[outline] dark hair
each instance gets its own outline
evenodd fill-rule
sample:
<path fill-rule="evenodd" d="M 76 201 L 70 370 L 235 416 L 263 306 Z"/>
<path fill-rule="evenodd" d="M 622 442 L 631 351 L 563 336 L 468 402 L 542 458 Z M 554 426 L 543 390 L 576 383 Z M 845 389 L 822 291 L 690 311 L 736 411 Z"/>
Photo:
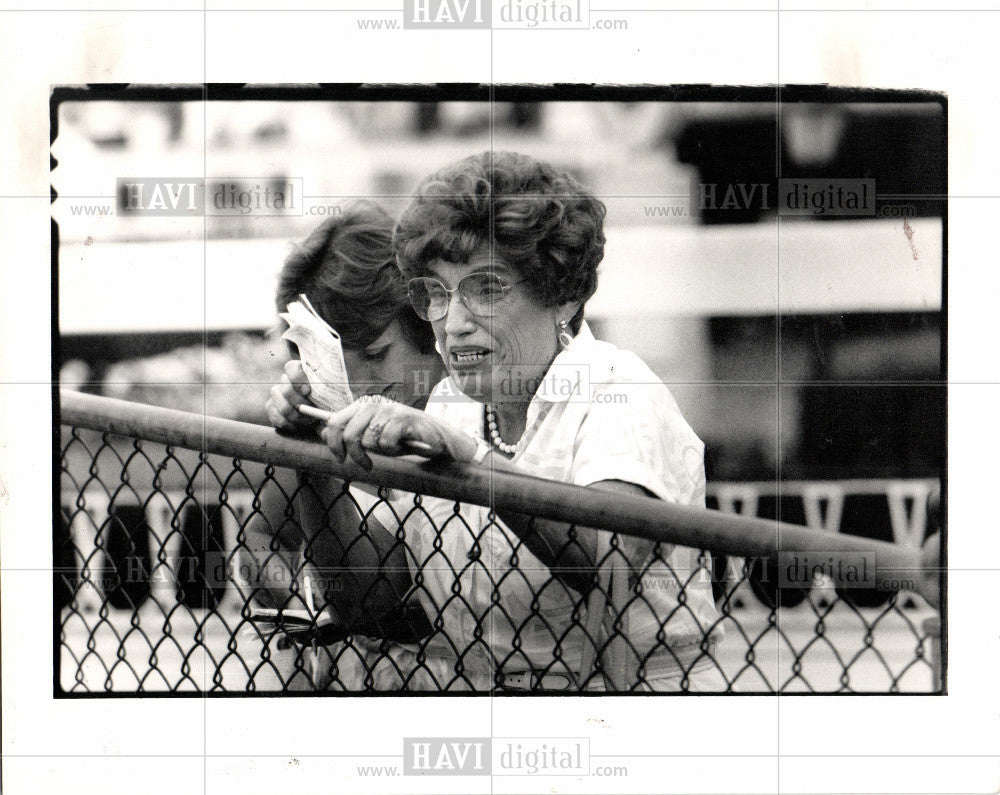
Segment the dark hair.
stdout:
<path fill-rule="evenodd" d="M 570 323 L 575 334 L 583 320 L 583 305 L 597 289 L 597 268 L 604 254 L 603 224 L 606 206 L 571 176 L 529 156 L 512 152 L 488 151 L 441 169 L 418 186 L 417 197 L 398 220 L 393 240 L 398 262 L 407 279 L 425 274 L 430 262 L 437 259 L 464 264 L 482 244 L 493 244 L 498 255 L 525 278 L 536 298 L 547 307 L 574 300 L 582 305 Z"/>
<path fill-rule="evenodd" d="M 403 330 L 423 354 L 434 351 L 434 339 L 431 326 L 416 315 L 408 301 L 406 287 L 393 255 L 391 246 L 393 219 L 382 207 L 370 201 L 358 201 L 345 206 L 340 214 L 321 223 L 289 256 L 279 274 L 276 301 L 278 311 L 282 312 L 303 292 L 320 315 L 338 332 L 345 348 L 360 349 L 374 342 L 394 320 L 399 320 Z"/>

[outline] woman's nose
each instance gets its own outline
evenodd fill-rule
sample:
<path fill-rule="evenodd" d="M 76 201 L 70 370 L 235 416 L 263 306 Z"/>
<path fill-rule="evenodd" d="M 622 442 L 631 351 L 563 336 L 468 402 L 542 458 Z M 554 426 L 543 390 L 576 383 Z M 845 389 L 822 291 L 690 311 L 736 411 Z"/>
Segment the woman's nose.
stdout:
<path fill-rule="evenodd" d="M 458 290 L 449 297 L 448 311 L 445 321 L 445 332 L 451 335 L 458 335 L 469 332 L 475 328 L 474 317 L 462 299 Z"/>

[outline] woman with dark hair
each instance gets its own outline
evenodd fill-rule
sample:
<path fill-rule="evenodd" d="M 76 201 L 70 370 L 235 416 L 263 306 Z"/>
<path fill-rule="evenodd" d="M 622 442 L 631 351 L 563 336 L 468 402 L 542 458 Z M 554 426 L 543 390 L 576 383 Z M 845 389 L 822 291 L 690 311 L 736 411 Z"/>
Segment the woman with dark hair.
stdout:
<path fill-rule="evenodd" d="M 319 225 L 286 261 L 278 277 L 276 304 L 279 313 L 286 312 L 288 305 L 304 293 L 322 318 L 340 334 L 351 389 L 358 395 L 381 394 L 401 403 L 422 408 L 438 375 L 443 372 L 430 326 L 416 315 L 408 301 L 406 287 L 395 263 L 391 243 L 394 220 L 383 208 L 371 202 L 353 202 L 337 215 Z M 276 426 L 314 424 L 308 417 L 292 409 L 282 389 L 274 388 L 268 405 L 269 417 Z M 298 358 L 290 360 L 285 373 L 298 383 L 305 379 Z M 297 350 L 290 348 L 293 358 L 298 356 Z"/>
<path fill-rule="evenodd" d="M 396 226 L 394 245 L 415 312 L 430 323 L 448 372 L 422 412 L 389 400 L 357 402 L 334 415 L 322 433 L 335 456 L 371 466 L 366 450 L 398 456 L 408 441 L 421 441 L 441 456 L 599 489 L 626 497 L 654 497 L 685 505 L 704 506 L 703 444 L 691 430 L 664 384 L 633 354 L 594 339 L 584 319 L 585 303 L 594 294 L 604 249 L 604 205 L 570 176 L 525 155 L 488 151 L 453 164 L 426 180 Z M 438 687 L 564 689 L 600 688 L 604 684 L 591 668 L 596 645 L 624 643 L 632 675 L 611 682 L 615 688 L 718 690 L 726 686 L 711 657 L 721 629 L 707 577 L 699 577 L 698 552 L 599 531 L 517 514 L 464 505 L 459 523 L 448 519 L 458 510 L 452 501 L 423 499 L 424 522 L 406 522 L 406 537 L 413 580 L 421 582 L 419 597 L 437 630 L 421 644 L 413 668 L 431 673 Z M 600 641 L 606 598 L 613 591 L 629 604 Z"/>
<path fill-rule="evenodd" d="M 399 404 L 423 409 L 432 387 L 445 375 L 430 327 L 414 313 L 391 248 L 393 218 L 373 202 L 354 202 L 316 228 L 289 256 L 279 274 L 275 301 L 280 314 L 302 293 L 340 337 L 350 386 L 356 396 L 383 396 Z M 394 561 L 405 572 L 407 563 L 400 555 L 383 557 L 384 548 L 364 537 L 362 515 L 380 503 L 378 497 L 352 486 L 349 499 L 343 499 L 343 482 L 330 478 L 297 478 L 288 470 L 277 470 L 261 491 L 261 508 L 245 528 L 240 572 L 251 574 L 245 584 L 260 600 L 274 607 L 303 607 L 306 574 L 320 610 L 332 605 L 333 634 L 352 632 L 409 640 L 424 633 L 427 622 L 416 603 L 408 610 L 401 600 L 409 584 L 403 579 L 398 591 L 386 592 L 387 582 L 375 591 L 385 610 L 366 609 L 366 586 L 356 586 L 349 576 L 323 575 L 329 566 L 339 570 L 341 563 L 364 569 L 375 561 Z M 288 344 L 292 358 L 286 363 L 281 385 L 274 386 L 266 408 L 271 424 L 286 431 L 316 427 L 318 422 L 296 410 L 308 398 L 309 388 L 296 348 Z M 304 670 L 301 659 L 294 667 Z"/>

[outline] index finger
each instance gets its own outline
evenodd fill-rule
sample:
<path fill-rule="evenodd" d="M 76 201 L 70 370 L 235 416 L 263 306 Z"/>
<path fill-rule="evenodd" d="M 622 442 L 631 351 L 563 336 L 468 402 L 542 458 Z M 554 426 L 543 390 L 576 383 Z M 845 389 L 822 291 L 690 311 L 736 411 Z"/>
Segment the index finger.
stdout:
<path fill-rule="evenodd" d="M 327 424 L 332 416 L 331 412 L 326 411 L 307 403 L 302 403 L 298 408 L 301 413 L 322 421 Z"/>
<path fill-rule="evenodd" d="M 326 425 L 338 427 L 342 431 L 350 421 L 365 404 L 360 400 L 356 400 L 340 410 L 328 414 L 326 418 Z"/>

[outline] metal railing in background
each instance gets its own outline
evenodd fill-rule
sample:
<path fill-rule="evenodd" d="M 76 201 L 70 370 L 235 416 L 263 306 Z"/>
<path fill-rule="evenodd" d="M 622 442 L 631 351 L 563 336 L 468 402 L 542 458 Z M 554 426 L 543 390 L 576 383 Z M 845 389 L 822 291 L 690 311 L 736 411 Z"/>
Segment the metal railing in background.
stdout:
<path fill-rule="evenodd" d="M 929 481 L 858 481 L 715 484 L 709 494 L 720 511 L 698 511 L 648 499 L 626 500 L 593 490 L 468 466 L 376 457 L 373 471 L 336 463 L 321 444 L 278 436 L 272 429 L 64 391 L 61 398 L 62 439 L 61 527 L 57 528 L 58 648 L 59 682 L 64 693 L 173 691 L 244 692 L 325 689 L 351 692 L 393 689 L 496 691 L 504 680 L 472 685 L 461 669 L 449 677 L 430 676 L 418 637 L 405 672 L 386 638 L 362 638 L 342 632 L 333 637 L 268 634 L 250 614 L 261 593 L 241 566 L 248 528 L 265 515 L 264 493 L 280 494 L 291 505 L 297 495 L 282 485 L 282 468 L 328 475 L 393 489 L 455 501 L 488 506 L 654 540 L 658 556 L 672 543 L 703 551 L 693 576 L 711 580 L 719 615 L 686 665 L 712 668 L 726 692 L 939 692 L 942 688 L 933 626 L 938 614 L 917 593 Z M 643 669 L 624 687 L 607 674 L 628 657 L 641 657 L 620 620 L 632 604 L 644 599 L 640 583 L 632 581 L 627 594 L 607 592 L 613 628 L 600 636 L 589 632 L 598 677 L 608 689 L 642 689 Z M 867 555 L 876 565 L 864 589 L 832 583 L 822 567 L 792 588 L 780 568 L 788 550 Z M 892 544 L 838 533 L 850 501 L 859 496 L 884 498 Z M 483 644 L 482 638 L 450 637 L 458 657 Z M 760 512 L 780 517 L 799 511 L 807 527 L 756 518 Z M 301 593 L 301 563 L 285 586 L 291 602 Z M 328 671 L 323 683 L 315 675 L 318 646 L 326 650 Z M 524 689 L 549 691 L 553 676 L 531 678 Z M 375 675 L 381 661 L 392 662 L 388 686 Z M 441 635 L 443 616 L 427 615 L 431 634 Z M 570 629 L 583 631 L 585 611 L 574 611 Z M 545 621 L 545 612 L 532 605 L 530 619 Z M 621 554 L 615 541 L 602 564 Z M 295 524 L 295 512 L 289 507 L 282 520 Z M 412 513 L 420 512 L 420 498 L 413 499 Z M 687 689 L 688 676 L 682 671 L 680 689 Z M 463 599 L 459 575 L 455 599 Z M 360 668 L 347 658 L 367 660 Z"/>
<path fill-rule="evenodd" d="M 870 478 L 814 481 L 715 482 L 708 485 L 708 503 L 722 511 L 748 517 L 780 517 L 794 523 L 800 523 L 819 533 L 846 533 L 885 540 L 909 549 L 920 549 L 931 529 L 928 520 L 928 500 L 940 483 L 932 479 Z M 770 604 L 779 599 L 786 606 L 798 605 L 810 591 L 822 598 L 823 592 L 836 586 L 831 577 L 822 573 L 799 588 L 785 587 L 778 595 L 775 578 L 769 585 L 767 574 L 758 561 L 750 561 L 751 575 L 733 597 L 739 602 L 754 601 Z M 885 604 L 895 594 L 902 593 L 901 602 L 911 603 L 916 595 L 909 578 L 900 578 L 898 585 L 886 584 L 880 589 L 840 589 L 857 603 Z M 724 570 L 716 563 L 717 576 L 735 586 L 746 562 L 746 558 L 730 556 Z"/>

